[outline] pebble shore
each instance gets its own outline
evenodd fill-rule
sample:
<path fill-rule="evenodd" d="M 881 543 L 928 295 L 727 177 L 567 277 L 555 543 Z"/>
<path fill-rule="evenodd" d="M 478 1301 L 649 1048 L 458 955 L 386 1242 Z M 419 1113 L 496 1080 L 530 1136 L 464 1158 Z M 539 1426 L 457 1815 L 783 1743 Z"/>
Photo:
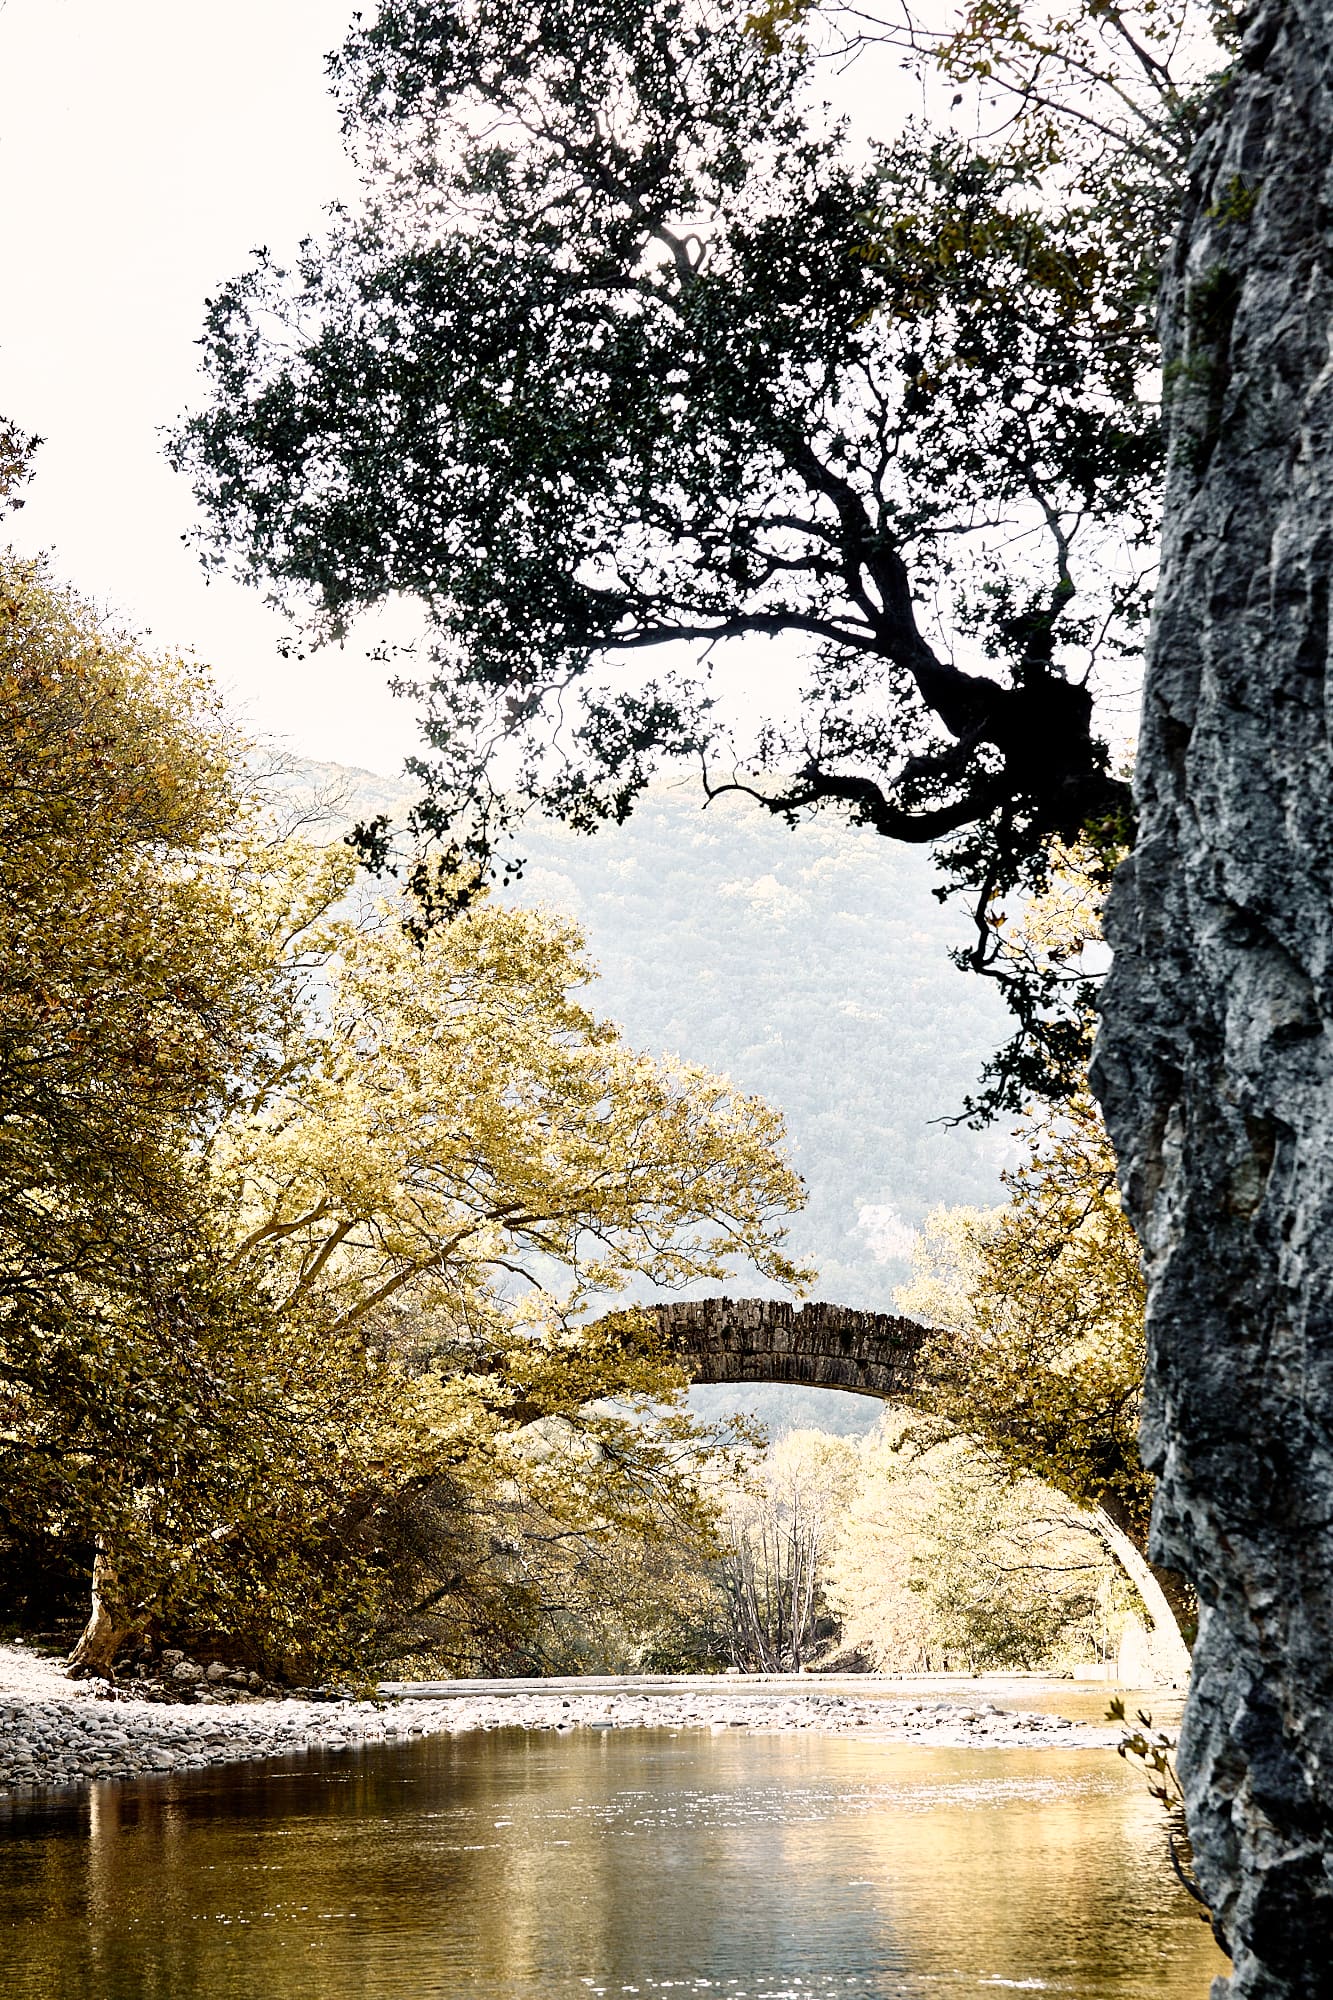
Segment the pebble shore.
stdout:
<path fill-rule="evenodd" d="M 922 1699 L 883 1699 L 819 1686 L 756 1689 L 735 1678 L 642 1686 L 556 1683 L 539 1691 L 468 1682 L 446 1697 L 396 1688 L 381 1702 L 277 1698 L 165 1701 L 66 1679 L 58 1664 L 20 1647 L 0 1646 L 0 1796 L 132 1779 L 309 1751 L 343 1753 L 371 1744 L 503 1727 L 559 1732 L 629 1728 L 845 1733 L 928 1746 L 1080 1746 L 1113 1744 L 1118 1733 L 1106 1727 L 923 1690 Z"/>

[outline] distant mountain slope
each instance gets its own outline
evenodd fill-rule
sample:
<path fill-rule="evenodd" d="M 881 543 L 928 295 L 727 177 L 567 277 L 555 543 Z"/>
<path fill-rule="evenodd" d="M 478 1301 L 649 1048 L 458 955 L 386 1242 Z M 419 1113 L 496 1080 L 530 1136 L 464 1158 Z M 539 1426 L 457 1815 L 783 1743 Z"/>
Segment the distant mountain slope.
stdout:
<path fill-rule="evenodd" d="M 967 935 L 962 915 L 934 901 L 929 857 L 828 820 L 792 831 L 740 798 L 720 800 L 704 812 L 697 787 L 685 783 L 655 791 L 625 825 L 588 838 L 536 822 L 522 836 L 529 867 L 507 896 L 564 910 L 580 921 L 602 976 L 591 1002 L 638 1044 L 703 1062 L 781 1107 L 811 1198 L 792 1230 L 793 1248 L 819 1265 L 818 1296 L 864 1308 L 889 1309 L 904 1277 L 911 1231 L 937 1203 L 990 1203 L 999 1198 L 998 1171 L 1010 1152 L 1007 1134 L 946 1127 L 1007 1027 L 1005 1011 L 987 983 L 954 969 L 946 953 Z M 313 764 L 294 774 L 302 789 L 343 787 L 348 819 L 403 810 L 413 795 L 409 782 Z M 801 1422 L 829 1400 L 816 1392 L 780 1392 Z M 862 1405 L 853 1426 L 873 1418 L 873 1407 Z"/>

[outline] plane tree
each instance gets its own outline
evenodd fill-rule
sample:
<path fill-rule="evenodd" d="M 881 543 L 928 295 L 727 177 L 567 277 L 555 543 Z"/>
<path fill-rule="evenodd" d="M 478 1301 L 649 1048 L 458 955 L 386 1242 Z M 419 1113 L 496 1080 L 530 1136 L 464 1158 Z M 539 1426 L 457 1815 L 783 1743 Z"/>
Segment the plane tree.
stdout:
<path fill-rule="evenodd" d="M 642 1314 L 605 1310 L 636 1278 L 670 1289 L 752 1260 L 768 1280 L 798 1289 L 809 1276 L 783 1252 L 783 1221 L 803 1193 L 783 1154 L 779 1115 L 692 1064 L 643 1056 L 578 1002 L 593 974 L 572 924 L 480 900 L 417 948 L 393 909 L 347 909 L 357 865 L 345 844 L 282 831 L 202 668 L 152 656 L 29 562 L 0 562 L 0 1606 L 47 1623 L 93 1580 L 92 1613 L 71 1664 L 105 1675 L 130 1643 L 180 1636 L 291 1673 L 380 1660 L 415 1644 L 454 1664 L 573 1656 L 603 1610 L 649 1618 L 637 1557 L 707 1529 L 697 1470 L 720 1435 L 667 1408 L 683 1378 Z"/>

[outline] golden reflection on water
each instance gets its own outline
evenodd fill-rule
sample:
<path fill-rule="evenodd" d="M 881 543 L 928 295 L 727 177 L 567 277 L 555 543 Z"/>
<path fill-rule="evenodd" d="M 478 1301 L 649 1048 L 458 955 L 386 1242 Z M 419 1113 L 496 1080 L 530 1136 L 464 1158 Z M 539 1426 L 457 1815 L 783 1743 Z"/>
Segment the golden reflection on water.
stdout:
<path fill-rule="evenodd" d="M 582 2000 L 582 1996 L 718 1994 L 729 2000 L 808 2000 L 819 1993 L 915 2000 L 1018 1989 L 1096 2000 L 1202 2000 L 1225 1962 L 1164 1864 L 1159 1810 L 1110 1751 L 930 1750 L 842 1738 L 607 1732 L 564 1737 L 506 1731 L 96 1789 L 78 1803 L 13 1809 L 0 1821 L 0 1991 L 18 2000 Z"/>

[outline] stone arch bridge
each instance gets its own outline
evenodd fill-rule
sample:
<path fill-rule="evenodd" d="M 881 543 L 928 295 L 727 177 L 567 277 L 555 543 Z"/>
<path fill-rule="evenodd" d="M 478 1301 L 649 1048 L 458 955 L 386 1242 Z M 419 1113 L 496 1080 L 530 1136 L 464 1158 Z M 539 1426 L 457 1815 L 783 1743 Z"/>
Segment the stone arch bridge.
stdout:
<path fill-rule="evenodd" d="M 789 1301 L 714 1298 L 661 1304 L 654 1308 L 664 1341 L 696 1383 L 778 1383 L 836 1389 L 929 1410 L 931 1381 L 928 1351 L 940 1334 L 909 1319 L 818 1302 L 798 1306 Z M 1152 1678 L 1182 1686 L 1188 1674 L 1189 1656 L 1180 1632 L 1176 1613 L 1184 1604 L 1180 1578 L 1150 1562 L 1113 1514 L 1114 1500 L 1107 1496 L 1089 1512 L 1091 1526 L 1134 1582 L 1149 1616 L 1148 1646 Z"/>
<path fill-rule="evenodd" d="M 669 1347 L 697 1383 L 778 1383 L 843 1390 L 887 1401 L 911 1401 L 924 1375 L 924 1354 L 933 1331 L 908 1319 L 818 1302 L 798 1305 L 786 1300 L 712 1298 L 698 1301 L 675 1301 L 655 1307 L 658 1325 Z"/>

